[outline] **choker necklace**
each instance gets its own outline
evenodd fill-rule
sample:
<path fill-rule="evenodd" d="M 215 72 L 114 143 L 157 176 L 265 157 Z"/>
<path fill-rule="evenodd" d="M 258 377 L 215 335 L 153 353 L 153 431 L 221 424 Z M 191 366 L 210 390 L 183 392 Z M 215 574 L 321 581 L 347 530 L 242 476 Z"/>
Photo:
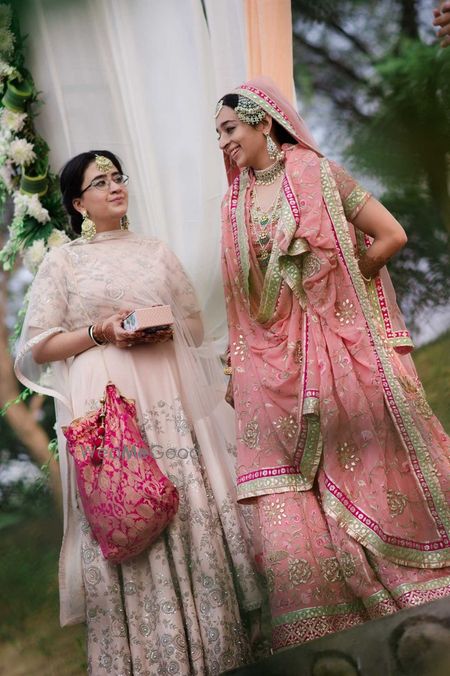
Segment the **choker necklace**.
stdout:
<path fill-rule="evenodd" d="M 270 185 L 274 183 L 280 175 L 281 176 L 284 172 L 284 159 L 282 160 L 278 160 L 268 167 L 264 169 L 259 170 L 253 169 L 255 177 L 255 181 L 257 185 Z"/>

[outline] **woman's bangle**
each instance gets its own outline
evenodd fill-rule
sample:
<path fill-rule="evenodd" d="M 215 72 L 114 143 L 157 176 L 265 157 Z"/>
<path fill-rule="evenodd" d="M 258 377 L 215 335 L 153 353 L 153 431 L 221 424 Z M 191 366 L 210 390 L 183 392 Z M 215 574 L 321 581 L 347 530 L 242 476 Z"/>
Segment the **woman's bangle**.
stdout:
<path fill-rule="evenodd" d="M 232 367 L 228 365 L 226 366 L 225 366 L 223 370 L 225 375 L 230 376 L 232 375 Z"/>
<path fill-rule="evenodd" d="M 363 275 L 361 271 L 360 272 L 361 276 L 363 280 L 367 283 L 369 283 L 373 280 L 372 279 L 371 277 L 368 278 Z"/>
<path fill-rule="evenodd" d="M 102 346 L 104 343 L 105 342 L 101 342 L 95 337 L 94 332 L 94 325 L 90 325 L 88 328 L 88 334 L 92 341 L 98 346 Z"/>

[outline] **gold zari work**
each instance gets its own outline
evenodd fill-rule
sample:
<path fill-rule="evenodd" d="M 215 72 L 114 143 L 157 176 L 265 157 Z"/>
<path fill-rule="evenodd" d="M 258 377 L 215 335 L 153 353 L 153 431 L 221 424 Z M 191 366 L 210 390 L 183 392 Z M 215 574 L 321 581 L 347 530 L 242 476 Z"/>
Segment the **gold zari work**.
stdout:
<path fill-rule="evenodd" d="M 95 160 L 95 162 L 97 169 L 103 173 L 106 173 L 115 169 L 114 165 L 110 159 L 104 156 L 98 155 L 96 155 Z"/>

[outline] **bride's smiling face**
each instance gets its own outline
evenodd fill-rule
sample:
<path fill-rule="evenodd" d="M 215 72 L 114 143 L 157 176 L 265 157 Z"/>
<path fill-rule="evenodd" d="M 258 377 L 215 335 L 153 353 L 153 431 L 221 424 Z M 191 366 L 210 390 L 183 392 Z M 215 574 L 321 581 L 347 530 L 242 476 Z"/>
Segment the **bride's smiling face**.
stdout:
<path fill-rule="evenodd" d="M 259 125 L 252 126 L 239 120 L 233 108 L 223 105 L 216 119 L 216 127 L 220 149 L 241 169 L 248 167 L 259 167 L 262 163 L 267 165 L 268 159 L 266 139 L 264 133 L 270 126 L 267 120 L 263 120 Z"/>

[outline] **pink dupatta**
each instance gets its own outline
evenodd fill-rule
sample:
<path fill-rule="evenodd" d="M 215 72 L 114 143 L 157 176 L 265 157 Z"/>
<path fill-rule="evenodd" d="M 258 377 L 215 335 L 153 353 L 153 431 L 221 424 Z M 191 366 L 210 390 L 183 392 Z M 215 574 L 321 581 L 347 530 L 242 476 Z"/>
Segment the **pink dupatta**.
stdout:
<path fill-rule="evenodd" d="M 360 275 L 355 252 L 371 243 L 348 222 L 370 197 L 348 175 L 320 155 L 299 116 L 277 90 L 262 77 L 242 85 L 236 92 L 254 99 L 298 141 L 298 145 L 286 145 L 286 176 L 283 183 L 282 215 L 275 234 L 271 256 L 265 276 L 261 274 L 247 229 L 249 194 L 254 180 L 251 171 L 238 172 L 226 159 L 228 176 L 233 181 L 223 203 L 223 271 L 228 318 L 238 444 L 238 497 L 243 500 L 270 493 L 309 490 L 317 480 L 325 511 L 352 537 L 374 553 L 406 566 L 440 568 L 450 563 L 450 512 L 445 495 L 450 474 L 445 448 L 449 441 L 428 405 L 409 353 L 412 347 L 386 270 L 367 286 Z"/>

